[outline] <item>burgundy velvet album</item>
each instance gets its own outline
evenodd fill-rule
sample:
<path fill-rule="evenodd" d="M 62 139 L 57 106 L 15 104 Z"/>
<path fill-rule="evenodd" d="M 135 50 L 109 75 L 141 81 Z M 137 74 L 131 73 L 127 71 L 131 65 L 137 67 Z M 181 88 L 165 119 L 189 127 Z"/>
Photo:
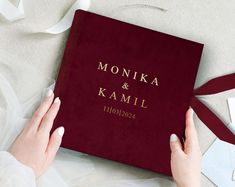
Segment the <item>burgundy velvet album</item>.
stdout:
<path fill-rule="evenodd" d="M 185 120 L 185 114 L 190 104 L 191 98 L 203 48 L 202 44 L 141 27 L 85 11 L 80 10 L 76 12 L 58 75 L 55 88 L 55 95 L 61 97 L 61 107 L 55 121 L 55 127 L 63 125 L 66 131 L 61 146 L 66 148 L 150 170 L 171 176 L 169 138 L 172 133 L 184 138 Z"/>

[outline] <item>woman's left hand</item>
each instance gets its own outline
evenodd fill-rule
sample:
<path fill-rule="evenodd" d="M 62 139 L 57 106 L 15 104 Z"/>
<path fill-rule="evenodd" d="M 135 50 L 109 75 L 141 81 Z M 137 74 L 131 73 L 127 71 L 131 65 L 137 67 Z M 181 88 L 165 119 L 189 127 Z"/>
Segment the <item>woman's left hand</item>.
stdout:
<path fill-rule="evenodd" d="M 17 160 L 27 166 L 32 168 L 34 172 L 36 177 L 38 177 L 44 173 L 47 169 L 53 160 L 60 146 L 64 132 L 64 128 L 62 127 L 57 128 L 50 137 L 50 132 L 52 128 L 54 120 L 59 110 L 61 102 L 59 98 L 54 99 L 54 94 L 52 90 L 49 90 L 46 95 L 46 97 L 27 124 L 26 126 L 16 140 L 12 145 L 9 151 Z"/>

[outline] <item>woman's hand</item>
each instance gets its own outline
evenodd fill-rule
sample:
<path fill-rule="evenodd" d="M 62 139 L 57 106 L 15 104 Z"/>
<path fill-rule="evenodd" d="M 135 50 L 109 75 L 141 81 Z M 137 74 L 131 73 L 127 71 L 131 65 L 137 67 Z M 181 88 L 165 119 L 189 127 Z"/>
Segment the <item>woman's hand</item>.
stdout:
<path fill-rule="evenodd" d="M 191 108 L 187 110 L 186 117 L 186 126 L 185 133 L 186 139 L 183 145 L 181 143 L 177 136 L 173 133 L 170 138 L 171 158 L 171 168 L 173 176 L 174 179 L 178 187 L 200 187 L 200 183 L 201 163 L 201 159 L 202 157 L 198 141 L 197 134 L 194 124 L 193 119 L 193 111 Z"/>
<path fill-rule="evenodd" d="M 62 127 L 57 128 L 50 137 L 50 132 L 52 128 L 54 120 L 59 110 L 60 106 L 60 99 L 56 98 L 53 103 L 54 95 L 53 90 L 49 90 L 46 95 L 46 97 L 34 114 L 33 116 L 26 125 L 21 134 L 20 134 L 12 145 L 9 151 L 16 159 L 25 165 L 32 168 L 34 172 L 36 177 L 38 177 L 44 173 L 47 169 L 53 160 L 60 146 L 64 132 L 64 128 Z"/>

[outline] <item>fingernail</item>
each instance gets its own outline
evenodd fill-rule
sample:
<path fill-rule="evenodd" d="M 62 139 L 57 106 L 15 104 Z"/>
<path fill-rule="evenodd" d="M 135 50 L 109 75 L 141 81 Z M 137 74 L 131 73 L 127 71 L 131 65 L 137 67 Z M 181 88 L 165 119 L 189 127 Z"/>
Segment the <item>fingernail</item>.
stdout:
<path fill-rule="evenodd" d="M 194 111 L 191 107 L 189 108 L 191 116 L 193 116 L 194 112 Z"/>
<path fill-rule="evenodd" d="M 178 140 L 178 138 L 176 134 L 171 134 L 170 138 L 170 142 L 174 142 Z"/>
<path fill-rule="evenodd" d="M 50 97 L 52 95 L 53 91 L 50 89 L 49 89 L 46 94 L 46 97 Z"/>
<path fill-rule="evenodd" d="M 55 101 L 54 99 L 54 103 L 58 103 L 60 101 L 59 97 L 56 97 Z"/>
<path fill-rule="evenodd" d="M 64 127 L 59 127 L 58 130 L 58 134 L 62 137 L 64 135 L 64 131 L 65 131 Z"/>

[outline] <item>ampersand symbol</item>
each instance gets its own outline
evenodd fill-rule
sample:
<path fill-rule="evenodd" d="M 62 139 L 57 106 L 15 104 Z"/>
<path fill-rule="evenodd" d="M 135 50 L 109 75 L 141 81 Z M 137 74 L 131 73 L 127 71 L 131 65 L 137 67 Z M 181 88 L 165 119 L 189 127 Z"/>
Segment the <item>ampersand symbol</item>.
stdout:
<path fill-rule="evenodd" d="M 123 89 L 128 90 L 129 88 L 129 87 L 128 83 L 125 82 L 122 87 Z"/>

